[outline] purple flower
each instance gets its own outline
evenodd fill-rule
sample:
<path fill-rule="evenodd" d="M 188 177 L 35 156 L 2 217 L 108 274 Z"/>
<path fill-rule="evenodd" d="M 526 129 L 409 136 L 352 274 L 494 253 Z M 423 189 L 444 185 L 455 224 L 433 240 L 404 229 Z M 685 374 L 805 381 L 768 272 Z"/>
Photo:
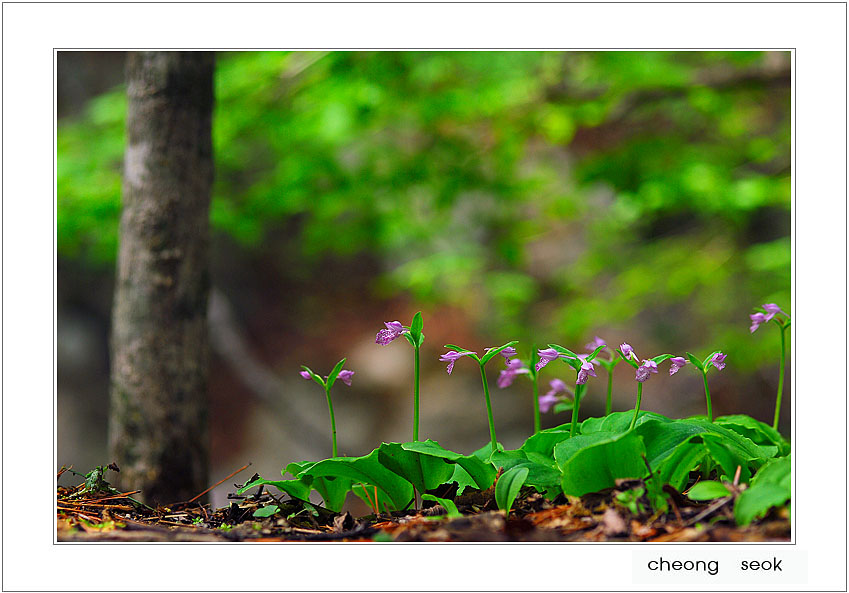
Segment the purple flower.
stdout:
<path fill-rule="evenodd" d="M 517 355 L 517 352 L 515 348 L 511 346 L 504 349 L 500 353 L 505 359 L 505 364 L 509 367 L 511 363 L 511 358 Z"/>
<path fill-rule="evenodd" d="M 750 314 L 750 317 L 752 324 L 750 327 L 750 332 L 753 333 L 757 330 L 760 324 L 766 322 L 766 317 L 763 313 L 757 312 L 759 313 Z"/>
<path fill-rule="evenodd" d="M 726 366 L 725 363 L 726 355 L 720 352 L 718 352 L 712 356 L 708 364 L 713 364 L 718 370 L 722 370 Z"/>
<path fill-rule="evenodd" d="M 539 360 L 535 367 L 536 371 L 538 372 L 550 362 L 560 357 L 561 355 L 558 351 L 553 348 L 547 348 L 549 349 L 539 350 L 538 353 Z"/>
<path fill-rule="evenodd" d="M 304 370 L 299 372 L 300 376 L 307 380 L 311 380 L 313 378 L 312 377 L 309 372 L 308 372 Z"/>
<path fill-rule="evenodd" d="M 346 385 L 351 386 L 352 378 L 354 374 L 354 371 L 348 370 L 341 370 L 337 376 L 337 378 L 346 384 Z"/>
<path fill-rule="evenodd" d="M 671 365 L 669 372 L 670 376 L 676 373 L 688 363 L 686 359 L 682 357 L 674 357 L 670 359 Z"/>
<path fill-rule="evenodd" d="M 576 385 L 581 385 L 586 383 L 589 376 L 597 377 L 596 372 L 595 374 L 593 363 L 590 361 L 585 360 L 585 355 L 581 357 L 582 361 L 581 368 L 578 373 L 576 383 Z"/>
<path fill-rule="evenodd" d="M 765 317 L 764 321 L 769 321 L 777 314 L 779 313 L 787 315 L 777 306 L 779 305 L 772 303 L 770 304 L 766 304 L 762 305 L 763 309 L 765 310 L 767 314 Z"/>
<path fill-rule="evenodd" d="M 443 362 L 448 362 L 447 373 L 450 375 L 453 369 L 455 363 L 460 357 L 471 355 L 476 353 L 468 351 L 462 352 L 449 351 L 442 355 L 439 360 Z"/>
<path fill-rule="evenodd" d="M 527 374 L 530 372 L 528 368 L 524 368 L 522 361 L 518 359 L 514 359 L 507 362 L 507 369 L 501 371 L 497 380 L 497 386 L 502 389 L 511 385 L 517 375 L 522 374 Z"/>
<path fill-rule="evenodd" d="M 626 343 L 622 343 L 620 346 L 620 351 L 625 357 L 630 358 L 635 361 L 638 361 L 638 358 L 635 353 L 633 349 L 630 345 Z"/>
<path fill-rule="evenodd" d="M 396 321 L 385 322 L 386 329 L 382 329 L 377 333 L 375 343 L 382 345 L 387 345 L 401 335 L 407 332 L 407 331 L 400 322 Z"/>
<path fill-rule="evenodd" d="M 591 352 L 595 351 L 598 347 L 603 346 L 607 346 L 606 342 L 601 338 L 596 335 L 593 340 L 585 345 L 586 349 Z"/>
<path fill-rule="evenodd" d="M 649 379 L 651 373 L 658 373 L 657 364 L 654 360 L 646 360 L 644 359 L 641 365 L 637 369 L 635 378 L 639 382 L 644 382 Z"/>
<path fill-rule="evenodd" d="M 539 405 L 541 413 L 546 413 L 550 410 L 552 406 L 560 400 L 557 396 L 558 393 L 567 393 L 569 390 L 568 386 L 560 379 L 554 379 L 550 381 L 551 390 L 539 397 Z"/>

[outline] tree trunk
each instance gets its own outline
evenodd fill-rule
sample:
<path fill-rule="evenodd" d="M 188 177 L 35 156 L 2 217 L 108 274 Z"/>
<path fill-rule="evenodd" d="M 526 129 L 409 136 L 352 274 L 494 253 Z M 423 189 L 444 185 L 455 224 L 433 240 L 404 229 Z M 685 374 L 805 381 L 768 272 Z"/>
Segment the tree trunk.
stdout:
<path fill-rule="evenodd" d="M 208 217 L 213 171 L 211 136 L 214 54 L 207 52 L 130 52 L 127 63 L 128 114 L 118 261 L 111 334 L 111 400 L 109 438 L 112 460 L 120 466 L 119 483 L 127 489 L 140 489 L 145 500 L 162 504 L 187 500 L 207 487 L 208 461 L 207 398 L 206 391 L 208 349 L 206 319 L 209 286 L 208 257 Z"/>

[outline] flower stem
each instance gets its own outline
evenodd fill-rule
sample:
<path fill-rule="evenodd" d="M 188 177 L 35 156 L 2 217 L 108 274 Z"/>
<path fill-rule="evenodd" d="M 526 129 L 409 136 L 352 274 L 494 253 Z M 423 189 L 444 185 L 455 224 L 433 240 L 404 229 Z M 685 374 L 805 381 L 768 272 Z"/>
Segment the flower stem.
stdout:
<path fill-rule="evenodd" d="M 785 327 L 781 325 L 781 350 L 780 361 L 779 378 L 775 409 L 773 427 L 776 431 L 778 428 L 779 419 L 783 390 L 783 384 L 785 372 L 785 351 L 786 347 L 785 338 Z"/>
<path fill-rule="evenodd" d="M 703 378 L 705 390 L 707 410 L 707 415 L 709 422 L 712 422 L 712 408 L 710 395 L 707 377 L 707 372 L 703 370 Z"/>
<path fill-rule="evenodd" d="M 413 441 L 418 441 L 419 439 L 418 435 L 419 423 L 419 410 L 420 392 L 419 388 L 420 380 L 420 352 L 419 347 L 415 347 L 415 362 L 414 371 L 415 375 L 414 396 L 414 414 L 413 437 Z"/>
<path fill-rule="evenodd" d="M 641 403 L 643 384 L 642 382 L 638 382 L 638 390 L 636 404 L 633 417 L 629 427 L 629 431 L 634 428 L 639 414 Z"/>
<path fill-rule="evenodd" d="M 493 454 L 497 449 L 497 443 L 490 398 L 486 377 L 483 365 L 480 365 L 480 369 L 485 398 L 488 419 L 491 442 L 491 446 Z"/>
<path fill-rule="evenodd" d="M 331 423 L 332 435 L 332 457 L 337 457 L 337 437 L 335 419 L 330 391 L 329 387 L 325 388 L 326 395 L 329 411 Z"/>
<path fill-rule="evenodd" d="M 576 385 L 574 394 L 572 416 L 570 431 L 570 438 L 574 436 L 577 429 L 577 425 L 579 413 L 579 405 L 585 389 L 586 385 Z"/>
<path fill-rule="evenodd" d="M 612 405 L 612 380 L 613 382 L 612 368 L 608 370 L 608 376 L 607 395 L 605 409 L 605 417 L 611 413 Z"/>
<path fill-rule="evenodd" d="M 533 394 L 534 434 L 538 434 L 540 431 L 540 417 L 538 387 L 538 377 L 536 372 L 532 374 Z"/>

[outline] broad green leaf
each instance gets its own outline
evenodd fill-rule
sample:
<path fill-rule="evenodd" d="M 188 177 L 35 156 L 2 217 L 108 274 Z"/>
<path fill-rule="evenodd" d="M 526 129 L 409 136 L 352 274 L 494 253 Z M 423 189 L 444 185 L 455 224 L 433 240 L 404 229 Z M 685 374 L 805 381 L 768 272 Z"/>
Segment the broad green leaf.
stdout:
<path fill-rule="evenodd" d="M 526 439 L 520 449 L 527 454 L 532 452 L 544 455 L 553 459 L 554 453 L 553 453 L 555 445 L 569 438 L 570 434 L 568 430 L 544 430 Z"/>
<path fill-rule="evenodd" d="M 273 486 L 295 498 L 302 500 L 309 500 L 309 494 L 311 490 L 310 486 L 302 480 L 298 479 L 292 480 L 279 480 L 273 481 L 260 478 L 245 485 L 236 492 L 241 495 L 248 490 L 262 485 Z"/>
<path fill-rule="evenodd" d="M 685 354 L 688 359 L 695 367 L 704 372 L 704 366 L 701 361 L 690 352 L 686 352 Z"/>
<path fill-rule="evenodd" d="M 383 466 L 378 459 L 378 449 L 363 457 L 340 457 L 324 460 L 317 463 L 303 472 L 297 477 L 310 476 L 314 478 L 325 477 L 341 477 L 350 479 L 354 483 L 360 482 L 378 487 L 384 491 L 396 509 L 404 508 L 410 501 L 413 495 L 412 486 L 408 481 Z"/>
<path fill-rule="evenodd" d="M 759 467 L 764 462 L 775 455 L 776 451 L 776 447 L 764 447 L 757 445 L 746 437 L 734 431 L 717 424 L 701 418 L 691 418 L 683 420 L 679 420 L 675 422 L 688 423 L 704 427 L 707 432 L 718 435 L 726 440 L 726 444 L 738 448 L 744 456 L 753 461 L 755 466 Z"/>
<path fill-rule="evenodd" d="M 566 401 L 564 402 L 560 402 L 556 403 L 552 409 L 553 413 L 558 414 L 572 410 L 574 406 L 574 401 Z"/>
<path fill-rule="evenodd" d="M 662 484 L 668 484 L 680 492 L 688 484 L 690 472 L 698 467 L 707 456 L 707 452 L 702 442 L 693 443 L 688 440 L 682 443 L 667 457 L 658 466 L 658 478 Z"/>
<path fill-rule="evenodd" d="M 338 375 L 341 371 L 345 362 L 346 362 L 346 358 L 343 358 L 336 364 L 330 374 L 328 375 L 327 382 L 328 389 L 332 387 Z"/>
<path fill-rule="evenodd" d="M 304 370 L 308 373 L 313 380 L 323 388 L 325 388 L 325 381 L 321 377 L 317 375 L 308 367 L 304 365 L 301 365 Z"/>
<path fill-rule="evenodd" d="M 578 496 L 615 486 L 617 479 L 630 478 L 641 478 L 648 474 L 644 459 L 645 449 L 642 439 L 632 431 L 623 433 L 595 433 L 588 435 L 579 435 L 555 445 L 555 458 L 562 473 L 561 485 L 564 494 Z"/>
<path fill-rule="evenodd" d="M 423 320 L 421 310 L 414 315 L 410 328 L 410 332 L 414 340 L 418 341 L 423 329 Z"/>
<path fill-rule="evenodd" d="M 736 521 L 740 525 L 746 525 L 756 518 L 764 515 L 771 507 L 784 505 L 791 497 L 791 458 L 787 456 L 771 460 L 762 467 L 753 478 L 750 487 L 741 493 L 735 504 L 734 512 Z"/>
<path fill-rule="evenodd" d="M 470 487 L 479 488 L 477 484 L 467 471 L 463 467 L 458 464 L 453 465 L 454 470 L 452 476 L 449 478 L 448 483 L 457 482 L 458 486 L 457 495 L 462 495 L 466 488 Z"/>
<path fill-rule="evenodd" d="M 389 512 L 397 510 L 402 510 L 397 508 L 389 502 L 389 498 L 383 490 L 375 486 L 371 485 L 365 486 L 361 483 L 353 483 L 350 490 L 370 508 L 373 508 L 375 504 L 375 497 L 377 497 L 377 507 L 385 512 Z"/>
<path fill-rule="evenodd" d="M 430 490 L 446 482 L 453 473 L 453 467 L 442 458 L 437 456 L 432 456 L 403 448 L 400 443 L 382 443 L 378 449 L 378 460 L 385 467 L 407 480 L 420 492 Z"/>
<path fill-rule="evenodd" d="M 729 481 L 733 481 L 738 465 L 741 469 L 739 483 L 748 484 L 751 477 L 748 460 L 741 453 L 741 449 L 732 445 L 730 447 L 726 440 L 716 435 L 709 434 L 702 435 L 704 444 L 708 451 L 711 457 L 720 467 Z"/>
<path fill-rule="evenodd" d="M 495 356 L 505 349 L 509 347 L 513 346 L 519 342 L 517 340 L 513 340 L 499 347 L 490 349 L 480 358 L 480 364 L 483 365 L 485 364 Z"/>
<path fill-rule="evenodd" d="M 624 432 L 628 430 L 634 414 L 633 410 L 620 412 L 613 412 L 607 416 L 601 417 L 588 418 L 581 423 L 580 428 L 581 434 L 588 434 L 601 431 L 608 432 Z M 662 422 L 672 422 L 669 418 L 653 412 L 641 410 L 638 415 L 637 421 L 635 426 L 639 426 L 644 423 L 652 419 Z"/>
<path fill-rule="evenodd" d="M 276 505 L 269 505 L 264 507 L 256 509 L 253 513 L 253 517 L 260 518 L 264 518 L 269 517 L 273 515 L 279 511 L 279 507 Z"/>
<path fill-rule="evenodd" d="M 444 449 L 436 442 L 429 439 L 424 442 L 415 442 L 405 443 L 401 445 L 403 449 L 443 459 L 460 466 L 472 480 L 478 489 L 487 489 L 494 481 L 496 472 L 492 464 L 475 454 L 466 456 Z"/>
<path fill-rule="evenodd" d="M 351 490 L 352 480 L 342 477 L 328 477 L 321 477 L 313 478 L 312 486 L 321 496 L 324 502 L 325 507 L 338 513 L 343 508 L 348 492 Z"/>
<path fill-rule="evenodd" d="M 787 455 L 790 451 L 790 443 L 782 437 L 780 433 L 771 426 L 755 419 L 747 415 L 740 414 L 736 415 L 721 416 L 715 419 L 713 423 L 734 431 L 751 440 L 756 444 L 762 447 L 768 447 L 773 446 L 777 447 L 777 455 Z"/>
<path fill-rule="evenodd" d="M 485 462 L 488 462 L 492 452 L 490 442 L 472 453 L 472 455 Z M 505 449 L 501 443 L 496 443 L 497 447 L 497 450 L 502 451 Z"/>
<path fill-rule="evenodd" d="M 301 473 L 306 469 L 313 466 L 317 462 L 302 461 L 304 462 L 291 462 L 282 470 L 281 474 L 285 477 L 286 473 L 290 474 L 294 477 Z"/>
<path fill-rule="evenodd" d="M 707 432 L 707 429 L 700 425 L 675 420 L 665 422 L 654 419 L 649 419 L 635 427 L 635 433 L 642 437 L 645 444 L 648 464 L 654 469 L 673 453 L 675 449 L 695 435 Z"/>
<path fill-rule="evenodd" d="M 458 510 L 456 504 L 452 500 L 438 497 L 426 493 L 421 495 L 422 500 L 427 500 L 435 502 L 441 505 L 447 511 L 447 516 L 452 518 L 457 517 L 461 517 L 462 515 Z"/>
<path fill-rule="evenodd" d="M 731 494 L 727 487 L 718 481 L 702 481 L 697 483 L 688 490 L 685 494 L 692 500 L 701 501 L 725 497 Z"/>
<path fill-rule="evenodd" d="M 518 466 L 506 471 L 498 480 L 495 489 L 495 498 L 499 509 L 508 513 L 526 480 L 529 474 L 529 468 L 524 466 Z"/>
<path fill-rule="evenodd" d="M 556 492 L 560 486 L 561 475 L 553 461 L 536 453 L 532 453 L 536 459 L 531 459 L 522 450 L 497 451 L 492 457 L 493 466 L 511 470 L 518 467 L 526 467 L 529 472 L 525 483 L 536 488 L 540 493 Z"/>

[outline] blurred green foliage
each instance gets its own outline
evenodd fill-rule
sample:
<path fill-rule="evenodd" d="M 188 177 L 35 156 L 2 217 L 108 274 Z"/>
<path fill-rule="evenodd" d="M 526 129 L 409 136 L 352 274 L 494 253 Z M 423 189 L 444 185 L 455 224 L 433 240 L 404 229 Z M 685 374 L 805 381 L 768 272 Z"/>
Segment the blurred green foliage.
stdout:
<path fill-rule="evenodd" d="M 386 270 L 375 284 L 375 297 L 406 291 L 422 303 L 446 303 L 465 308 L 476 321 L 502 338 L 581 344 L 599 328 L 621 330 L 636 322 L 668 348 L 720 347 L 744 367 L 776 358 L 776 340 L 747 334 L 749 307 L 773 301 L 790 311 L 790 107 L 789 52 L 241 52 L 220 54 L 216 75 L 214 228 L 251 249 L 260 246 L 268 230 L 296 228 L 297 257 L 317 267 L 323 257 L 375 254 Z M 126 99 L 122 87 L 92 100 L 83 116 L 59 123 L 58 136 L 58 255 L 97 266 L 112 265 L 116 251 Z"/>

